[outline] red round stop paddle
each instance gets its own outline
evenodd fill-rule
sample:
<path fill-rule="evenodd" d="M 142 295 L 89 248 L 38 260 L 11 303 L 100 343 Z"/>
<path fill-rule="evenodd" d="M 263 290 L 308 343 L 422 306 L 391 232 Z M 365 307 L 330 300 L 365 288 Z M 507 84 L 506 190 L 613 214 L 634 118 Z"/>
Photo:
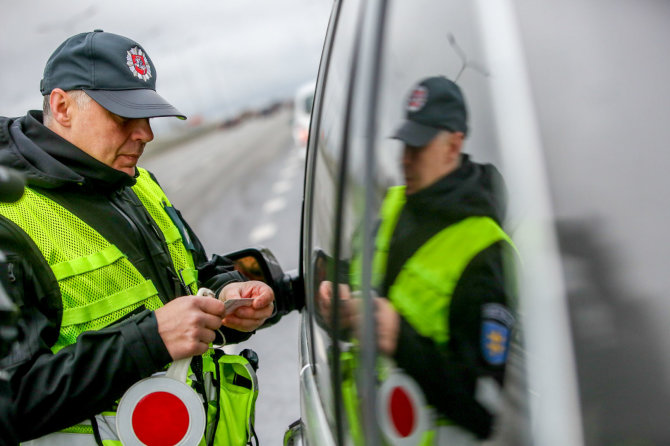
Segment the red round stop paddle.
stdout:
<path fill-rule="evenodd" d="M 204 435 L 206 420 L 205 413 L 200 396 L 186 383 L 186 379 L 191 358 L 186 358 L 174 362 L 163 376 L 157 375 L 141 380 L 129 388 L 121 399 L 117 408 L 116 425 L 119 438 L 124 445 L 135 446 L 197 446 Z M 199 289 L 198 295 L 214 295 L 209 289 Z"/>

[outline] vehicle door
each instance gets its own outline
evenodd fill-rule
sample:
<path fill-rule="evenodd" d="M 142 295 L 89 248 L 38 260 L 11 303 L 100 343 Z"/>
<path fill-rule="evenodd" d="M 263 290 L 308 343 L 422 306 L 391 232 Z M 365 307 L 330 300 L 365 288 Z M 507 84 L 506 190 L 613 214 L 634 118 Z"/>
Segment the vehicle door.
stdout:
<path fill-rule="evenodd" d="M 302 314 L 300 342 L 301 429 L 287 441 L 299 441 L 313 445 L 347 444 L 347 432 L 343 421 L 344 417 L 341 387 L 341 370 L 340 345 L 333 327 L 319 309 L 318 294 L 323 282 L 337 283 L 336 275 L 341 274 L 342 268 L 337 259 L 343 258 L 341 236 L 348 224 L 343 213 L 342 178 L 346 165 L 350 94 L 352 78 L 351 67 L 355 59 L 356 35 L 360 20 L 360 11 L 364 2 L 358 0 L 334 1 L 323 51 L 312 111 L 306 163 L 301 259 L 300 266 L 305 288 L 306 306 Z"/>
<path fill-rule="evenodd" d="M 415 401 L 388 411 L 378 393 L 379 364 L 385 360 L 377 353 L 372 300 L 376 293 L 372 266 L 381 205 L 387 190 L 403 181 L 400 168 L 401 144 L 390 137 L 402 119 L 408 94 L 419 79 L 441 74 L 457 81 L 468 99 L 472 132 L 467 141 L 468 152 L 479 162 L 498 164 L 504 175 L 494 123 L 490 78 L 495 71 L 483 50 L 477 5 L 463 1 L 441 1 L 395 2 L 350 0 L 335 2 L 318 80 L 308 150 L 305 190 L 302 263 L 305 280 L 307 310 L 303 315 L 301 384 L 304 437 L 307 444 L 379 444 L 383 441 L 412 445 L 427 427 L 421 424 L 428 414 Z M 514 410 L 502 410 L 497 430 L 500 443 L 523 444 L 527 440 L 526 385 L 523 379 L 523 350 L 521 342 L 516 342 L 516 366 L 511 378 L 517 392 L 507 392 L 503 405 Z M 359 299 L 363 330 L 350 330 L 347 309 L 339 304 L 353 297 Z M 330 305 L 323 306 L 324 292 Z M 407 428 L 408 412 L 411 426 Z"/>

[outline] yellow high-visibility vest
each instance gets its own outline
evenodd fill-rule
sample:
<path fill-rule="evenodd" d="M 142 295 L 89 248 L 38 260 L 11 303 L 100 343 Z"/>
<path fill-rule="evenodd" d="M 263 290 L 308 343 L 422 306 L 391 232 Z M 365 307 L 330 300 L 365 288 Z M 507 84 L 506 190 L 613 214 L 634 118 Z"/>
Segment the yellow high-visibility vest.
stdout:
<path fill-rule="evenodd" d="M 54 353 L 74 342 L 83 331 L 98 330 L 110 325 L 141 306 L 153 311 L 163 305 L 153 282 L 145 278 L 120 250 L 89 225 L 56 202 L 27 186 L 22 198 L 14 203 L 0 203 L 0 214 L 12 221 L 30 236 L 50 267 L 58 283 L 62 299 L 63 313 L 59 337 L 52 349 Z M 217 400 L 207 399 L 207 437 L 215 439 L 213 445 L 244 445 L 250 439 L 257 388 L 247 389 L 231 385 L 235 374 L 240 374 L 252 382 L 253 370 L 248 370 L 246 359 L 232 354 L 216 361 L 208 352 L 203 357 L 203 374 L 209 373 L 218 379 L 220 386 Z M 146 171 L 140 168 L 136 183 L 132 188 L 164 236 L 174 268 L 193 295 L 197 292 L 197 272 L 192 255 L 186 248 L 179 230 L 165 210 L 172 205 L 162 190 Z M 63 444 L 69 446 L 95 444 L 92 423 L 85 422 L 27 443 L 32 445 Z M 94 417 L 104 445 L 120 445 L 115 424 L 115 412 L 105 412 Z"/>

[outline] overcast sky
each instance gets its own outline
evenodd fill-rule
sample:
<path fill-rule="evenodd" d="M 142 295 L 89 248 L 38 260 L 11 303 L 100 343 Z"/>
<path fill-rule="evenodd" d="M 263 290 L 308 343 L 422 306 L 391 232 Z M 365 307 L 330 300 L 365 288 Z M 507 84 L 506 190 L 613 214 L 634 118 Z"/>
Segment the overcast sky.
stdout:
<path fill-rule="evenodd" d="M 56 47 L 69 36 L 99 28 L 132 38 L 143 46 L 156 66 L 158 92 L 187 115 L 202 114 L 229 116 L 244 106 L 259 106 L 275 100 L 290 97 L 298 86 L 316 77 L 332 0 L 194 0 L 174 2 L 155 0 L 130 0 L 96 1 L 70 0 L 58 2 L 44 0 L 14 1 L 1 0 L 0 27 L 0 85 L 0 116 L 20 116 L 27 110 L 42 107 L 39 86 L 45 62 Z"/>

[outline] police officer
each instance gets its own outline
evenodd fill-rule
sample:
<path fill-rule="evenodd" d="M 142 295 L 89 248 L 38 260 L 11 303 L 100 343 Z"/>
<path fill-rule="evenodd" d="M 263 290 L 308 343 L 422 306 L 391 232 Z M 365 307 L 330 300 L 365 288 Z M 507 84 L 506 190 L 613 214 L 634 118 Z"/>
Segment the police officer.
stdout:
<path fill-rule="evenodd" d="M 129 38 L 98 30 L 70 37 L 56 49 L 47 62 L 40 88 L 44 98 L 43 112 L 31 111 L 19 119 L 0 118 L 0 164 L 22 171 L 28 180 L 24 198 L 13 204 L 0 204 L 0 246 L 7 256 L 0 272 L 8 293 L 21 308 L 20 342 L 0 363 L 9 380 L 20 441 L 39 437 L 36 444 L 118 444 L 113 417 L 115 403 L 133 383 L 164 369 L 172 361 L 193 356 L 190 377 L 208 405 L 208 434 L 215 437 L 226 429 L 226 418 L 205 388 L 216 369 L 215 355 L 204 354 L 220 332 L 228 343 L 243 341 L 273 313 L 273 292 L 265 283 L 245 280 L 224 257 L 214 256 L 208 260 L 201 244 L 150 173 L 136 166 L 146 144 L 154 138 L 148 118 L 174 116 L 184 119 L 183 114 L 156 93 L 157 69 L 142 46 Z M 224 300 L 233 297 L 255 297 L 253 306 L 242 307 L 224 318 Z M 194 296 L 200 286 L 213 290 L 218 298 Z"/>
<path fill-rule="evenodd" d="M 480 438 L 489 437 L 493 421 L 491 410 L 474 397 L 481 377 L 491 377 L 502 384 L 510 335 L 514 319 L 510 310 L 511 298 L 504 268 L 511 266 L 504 261 L 511 248 L 511 241 L 501 228 L 505 211 L 502 177 L 493 165 L 475 163 L 461 150 L 468 131 L 466 105 L 460 88 L 445 77 L 438 76 L 421 80 L 410 93 L 406 108 L 406 119 L 393 136 L 404 143 L 402 163 L 406 186 L 390 189 L 383 206 L 383 221 L 378 236 L 378 246 L 388 247 L 387 261 L 377 260 L 378 275 L 384 275 L 379 292 L 389 300 L 380 300 L 379 349 L 395 358 L 398 364 L 419 382 L 428 400 L 440 413 Z M 378 259 L 385 257 L 384 248 L 380 248 Z"/>
<path fill-rule="evenodd" d="M 494 421 L 493 399 L 478 399 L 477 390 L 502 386 L 510 337 L 514 319 L 510 308 L 512 295 L 505 280 L 512 243 L 501 227 L 505 212 L 502 177 L 493 165 L 475 163 L 462 149 L 468 131 L 466 106 L 460 87 L 443 76 L 422 79 L 412 90 L 406 104 L 406 118 L 392 136 L 404 143 L 402 162 L 405 184 L 390 188 L 381 207 L 380 225 L 377 231 L 373 264 L 373 285 L 379 297 L 374 298 L 378 348 L 419 385 L 426 400 L 436 413 L 438 425 L 424 433 L 422 444 L 472 444 L 491 435 Z M 360 303 L 350 297 L 346 285 L 340 288 L 342 326 L 361 329 Z M 320 290 L 321 310 L 328 315 L 333 286 L 322 282 Z M 352 271 L 352 286 L 357 287 L 356 271 Z"/>

